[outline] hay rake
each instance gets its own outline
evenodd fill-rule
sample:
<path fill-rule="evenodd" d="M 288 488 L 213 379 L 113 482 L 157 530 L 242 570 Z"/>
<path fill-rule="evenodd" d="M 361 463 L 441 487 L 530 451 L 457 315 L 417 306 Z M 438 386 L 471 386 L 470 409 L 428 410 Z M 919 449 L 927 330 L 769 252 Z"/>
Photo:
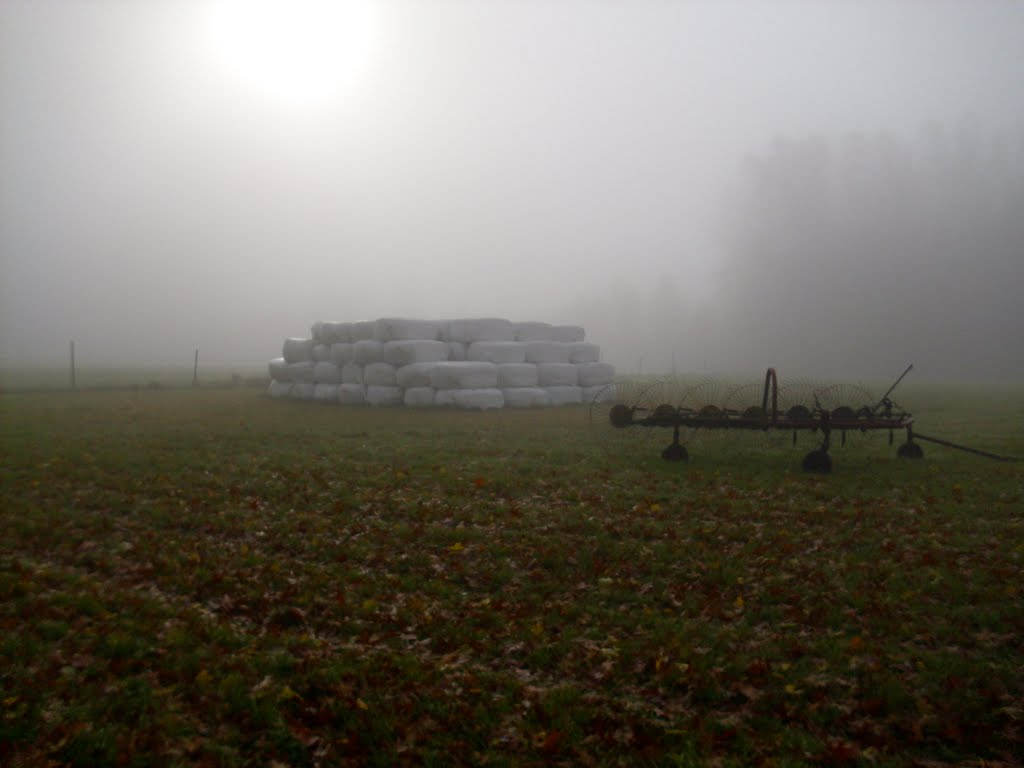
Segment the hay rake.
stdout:
<path fill-rule="evenodd" d="M 888 432 L 890 446 L 897 431 L 905 431 L 905 440 L 896 451 L 899 458 L 920 459 L 924 454 L 919 441 L 929 442 L 1001 461 L 1015 461 L 1012 457 L 1002 456 L 915 432 L 913 416 L 890 399 L 892 393 L 913 367 L 911 363 L 878 401 L 872 403 L 866 389 L 836 385 L 820 388 L 795 386 L 791 391 L 780 390 L 775 368 L 767 368 L 759 404 L 752 401 L 751 386 L 736 387 L 719 403 L 712 402 L 708 394 L 711 380 L 702 380 L 686 388 L 673 403 L 663 382 L 648 382 L 611 405 L 606 414 L 611 426 L 617 430 L 637 427 L 672 429 L 672 442 L 660 452 L 666 461 L 687 461 L 690 455 L 680 440 L 681 429 L 710 430 L 789 431 L 795 446 L 799 432 L 821 433 L 820 446 L 803 456 L 802 467 L 807 472 L 828 473 L 833 468 L 829 452 L 833 435 L 839 433 L 841 444 L 845 445 L 848 433 Z"/>

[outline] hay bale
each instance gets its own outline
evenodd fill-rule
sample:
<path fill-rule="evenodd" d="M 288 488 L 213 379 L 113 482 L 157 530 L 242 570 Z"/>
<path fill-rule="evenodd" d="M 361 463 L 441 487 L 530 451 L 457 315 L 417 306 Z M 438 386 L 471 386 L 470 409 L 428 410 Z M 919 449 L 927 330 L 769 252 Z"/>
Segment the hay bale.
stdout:
<path fill-rule="evenodd" d="M 403 404 L 403 398 L 404 394 L 402 389 L 396 386 L 368 385 L 365 389 L 366 402 L 370 405 L 375 407 L 398 406 Z"/>
<path fill-rule="evenodd" d="M 581 326 L 569 325 L 556 325 L 552 327 L 552 333 L 551 337 L 553 341 L 568 343 L 581 342 L 585 341 L 585 330 Z"/>
<path fill-rule="evenodd" d="M 351 342 L 356 342 L 366 340 L 375 340 L 376 328 L 376 320 L 372 321 L 360 321 L 351 324 Z"/>
<path fill-rule="evenodd" d="M 398 340 L 384 342 L 382 352 L 382 360 L 399 367 L 415 363 L 428 362 L 438 362 L 448 359 L 448 347 L 446 343 L 435 340 Z"/>
<path fill-rule="evenodd" d="M 367 387 L 372 386 L 379 386 L 392 387 L 397 386 L 396 375 L 396 367 L 388 363 L 378 362 L 366 365 L 363 369 L 363 382 Z"/>
<path fill-rule="evenodd" d="M 496 388 L 475 388 L 471 389 L 456 389 L 450 390 L 453 405 L 458 408 L 470 410 L 482 410 L 499 409 L 504 406 L 504 397 L 502 391 Z"/>
<path fill-rule="evenodd" d="M 293 383 L 291 382 L 272 379 L 269 385 L 268 394 L 273 398 L 277 399 L 289 397 L 292 389 Z"/>
<path fill-rule="evenodd" d="M 364 339 L 354 342 L 353 357 L 353 361 L 361 365 L 366 365 L 377 362 L 383 362 L 383 344 L 377 341 Z"/>
<path fill-rule="evenodd" d="M 506 407 L 517 408 L 547 407 L 552 404 L 551 397 L 545 389 L 537 387 L 510 387 L 502 389 Z"/>
<path fill-rule="evenodd" d="M 338 388 L 338 400 L 341 404 L 348 405 L 366 405 L 365 390 L 361 384 L 350 383 L 342 383 Z"/>
<path fill-rule="evenodd" d="M 313 399 L 319 402 L 328 403 L 338 403 L 338 384 L 324 383 L 317 383 L 315 386 Z"/>
<path fill-rule="evenodd" d="M 596 362 L 599 362 L 600 349 L 597 344 L 586 342 L 575 342 L 568 344 L 569 356 L 569 362 L 576 364 Z"/>
<path fill-rule="evenodd" d="M 284 381 L 301 382 L 313 383 L 314 378 L 315 364 L 311 361 L 305 362 L 287 364 L 284 371 L 284 375 L 279 378 Z"/>
<path fill-rule="evenodd" d="M 552 340 L 552 324 L 541 322 L 518 322 L 513 324 L 515 340 L 522 342 L 535 341 L 548 341 Z"/>
<path fill-rule="evenodd" d="M 614 367 L 599 362 L 599 346 L 585 342 L 583 327 L 530 321 L 513 323 L 506 319 L 493 317 L 432 320 L 386 317 L 371 321 L 313 323 L 310 338 L 290 337 L 283 342 L 282 357 L 269 361 L 270 396 L 355 404 L 424 406 L 433 404 L 464 408 L 534 407 L 615 399 Z"/>
<path fill-rule="evenodd" d="M 341 383 L 343 384 L 363 386 L 364 382 L 363 375 L 363 366 L 356 363 L 348 363 L 341 367 Z"/>
<path fill-rule="evenodd" d="M 408 387 L 404 391 L 403 403 L 407 407 L 430 407 L 434 405 L 435 391 L 432 387 L 427 386 Z"/>
<path fill-rule="evenodd" d="M 440 336 L 440 323 L 435 321 L 401 318 L 381 318 L 375 321 L 374 339 L 383 342 L 406 340 L 438 340 Z"/>
<path fill-rule="evenodd" d="M 497 364 L 518 363 L 525 363 L 525 344 L 515 341 L 480 341 L 471 343 L 468 347 L 466 359 L 472 361 L 483 361 Z"/>
<path fill-rule="evenodd" d="M 530 363 L 507 363 L 498 365 L 498 387 L 503 389 L 507 388 L 530 387 L 537 387 L 539 382 L 537 366 Z"/>
<path fill-rule="evenodd" d="M 525 342 L 525 361 L 531 363 L 569 363 L 569 346 L 565 343 L 554 341 L 536 341 L 532 342 Z"/>
<path fill-rule="evenodd" d="M 537 365 L 539 385 L 543 387 L 566 386 L 577 386 L 579 382 L 579 376 L 577 366 L 567 363 L 542 363 Z"/>
<path fill-rule="evenodd" d="M 552 406 L 557 406 L 578 404 L 582 403 L 582 389 L 578 386 L 550 386 L 544 388 L 550 397 Z"/>
<path fill-rule="evenodd" d="M 318 344 L 323 344 L 329 346 L 335 343 L 351 341 L 352 323 L 331 321 L 321 322 L 317 321 L 312 325 L 311 333 L 314 341 Z"/>
<path fill-rule="evenodd" d="M 306 338 L 291 337 L 286 339 L 283 344 L 282 353 L 283 358 L 289 363 L 311 362 L 313 359 L 313 351 L 314 343 L 312 339 Z"/>
<path fill-rule="evenodd" d="M 354 344 L 350 342 L 336 342 L 331 345 L 331 356 L 330 361 L 340 367 L 346 364 L 354 361 Z"/>
<path fill-rule="evenodd" d="M 400 367 L 396 369 L 396 384 L 404 388 L 431 387 L 431 373 L 436 364 L 432 362 L 424 362 L 422 363 L 414 363 Z"/>
<path fill-rule="evenodd" d="M 337 384 L 341 383 L 341 371 L 335 364 L 327 362 L 314 363 L 313 377 L 313 381 L 318 384 L 322 383 L 333 384 Z"/>
<path fill-rule="evenodd" d="M 287 368 L 288 364 L 283 357 L 279 357 L 270 360 L 268 364 L 268 373 L 271 379 L 282 381 L 287 381 Z"/>
<path fill-rule="evenodd" d="M 446 361 L 437 363 L 431 372 L 431 386 L 438 390 L 453 389 L 474 389 L 497 388 L 497 366 L 492 363 L 477 361 L 466 361 L 462 362 Z"/>
<path fill-rule="evenodd" d="M 494 318 L 470 318 L 450 320 L 443 332 L 443 340 L 456 342 L 471 343 L 479 341 L 515 341 L 515 332 L 512 324 L 508 319 Z"/>

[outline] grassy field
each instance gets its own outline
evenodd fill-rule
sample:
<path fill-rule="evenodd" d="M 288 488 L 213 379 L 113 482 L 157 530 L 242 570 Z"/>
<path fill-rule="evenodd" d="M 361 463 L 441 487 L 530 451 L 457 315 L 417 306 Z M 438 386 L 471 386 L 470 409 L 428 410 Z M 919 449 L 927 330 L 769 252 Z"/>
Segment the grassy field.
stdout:
<path fill-rule="evenodd" d="M 86 390 L 115 389 L 143 389 L 178 388 L 191 386 L 195 373 L 201 386 L 208 388 L 266 385 L 268 381 L 266 365 L 204 365 L 195 372 L 189 367 L 176 366 L 122 367 L 98 366 L 77 366 L 75 379 L 76 387 Z M 63 390 L 71 389 L 70 372 L 66 366 L 32 367 L 0 365 L 0 393 L 16 393 Z"/>
<path fill-rule="evenodd" d="M 669 436 L 591 426 L 585 409 L 487 413 L 351 409 L 270 400 L 257 389 L 142 389 L 0 395 L 0 761 L 7 765 L 918 765 L 1017 765 L 1024 739 L 1024 465 L 990 461 L 926 444 L 924 462 L 899 461 L 884 436 L 858 436 L 834 452 L 834 474 L 809 477 L 797 469 L 811 437 L 793 449 L 788 435 L 695 435 L 687 465 L 666 464 L 657 456 Z M 999 452 L 1024 456 L 1024 390 L 904 386 L 899 399 L 918 414 L 920 431 Z"/>

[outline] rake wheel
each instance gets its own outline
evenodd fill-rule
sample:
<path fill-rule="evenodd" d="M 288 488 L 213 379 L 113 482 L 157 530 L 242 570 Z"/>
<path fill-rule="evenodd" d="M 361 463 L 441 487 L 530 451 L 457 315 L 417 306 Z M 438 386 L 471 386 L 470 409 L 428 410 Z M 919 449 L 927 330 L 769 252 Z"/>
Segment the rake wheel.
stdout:
<path fill-rule="evenodd" d="M 832 463 L 831 458 L 827 451 L 820 449 L 816 449 L 806 454 L 802 462 L 802 469 L 806 472 L 821 474 L 826 474 L 831 472 L 832 468 Z"/>
<path fill-rule="evenodd" d="M 636 423 L 651 416 L 662 399 L 664 384 L 660 378 L 646 377 L 621 377 L 616 380 L 615 384 L 601 390 L 586 404 L 590 431 L 596 441 L 610 454 L 625 455 L 638 451 L 648 451 L 650 442 L 658 430 L 640 427 Z"/>

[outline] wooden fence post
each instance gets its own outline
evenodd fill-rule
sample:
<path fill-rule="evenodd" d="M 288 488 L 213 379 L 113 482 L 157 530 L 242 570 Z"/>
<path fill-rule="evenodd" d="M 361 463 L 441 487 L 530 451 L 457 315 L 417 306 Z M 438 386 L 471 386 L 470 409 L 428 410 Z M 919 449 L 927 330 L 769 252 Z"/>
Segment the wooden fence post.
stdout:
<path fill-rule="evenodd" d="M 192 386 L 194 387 L 198 387 L 198 363 L 199 351 L 197 347 L 194 356 L 194 364 Z"/>
<path fill-rule="evenodd" d="M 70 343 L 70 386 L 73 391 L 77 388 L 76 381 L 75 358 L 75 344 L 73 340 Z"/>

